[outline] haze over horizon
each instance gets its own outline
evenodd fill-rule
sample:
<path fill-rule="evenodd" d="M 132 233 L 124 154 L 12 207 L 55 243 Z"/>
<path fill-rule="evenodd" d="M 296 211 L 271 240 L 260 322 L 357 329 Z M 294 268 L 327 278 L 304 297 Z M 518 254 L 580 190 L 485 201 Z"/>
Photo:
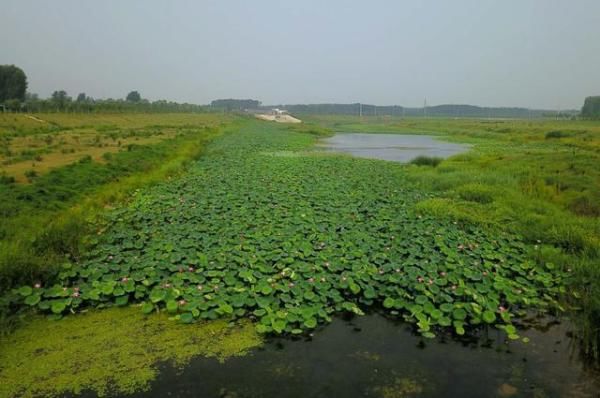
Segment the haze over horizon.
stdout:
<path fill-rule="evenodd" d="M 545 109 L 580 109 L 585 97 L 600 93 L 600 22 L 600 2 L 594 0 L 454 1 L 375 1 L 370 3 L 351 1 L 308 1 L 291 3 L 272 0 L 252 2 L 236 1 L 127 1 L 110 0 L 102 2 L 67 0 L 52 2 L 23 0 L 3 2 L 0 17 L 0 64 L 16 64 L 28 75 L 29 91 L 46 98 L 55 90 L 65 89 L 72 97 L 81 92 L 96 98 L 122 98 L 131 90 L 138 90 L 144 98 L 206 104 L 215 98 L 254 98 L 268 104 L 361 102 L 382 105 L 422 106 L 425 98 L 428 104 L 469 104 L 485 106 L 516 106 Z"/>

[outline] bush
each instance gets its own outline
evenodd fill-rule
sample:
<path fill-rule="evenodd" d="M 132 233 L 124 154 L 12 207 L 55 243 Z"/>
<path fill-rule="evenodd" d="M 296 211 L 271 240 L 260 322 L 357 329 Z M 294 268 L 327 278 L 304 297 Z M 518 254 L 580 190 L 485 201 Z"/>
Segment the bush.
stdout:
<path fill-rule="evenodd" d="M 577 197 L 570 202 L 568 206 L 571 211 L 576 214 L 581 216 L 594 217 L 600 217 L 600 198 L 596 200 L 588 194 L 584 194 Z"/>
<path fill-rule="evenodd" d="M 29 170 L 24 173 L 27 178 L 29 182 L 32 182 L 34 178 L 38 176 L 38 173 L 34 170 Z"/>
<path fill-rule="evenodd" d="M 0 184 L 8 185 L 11 184 L 15 183 L 15 178 L 12 176 L 7 176 L 6 174 L 2 174 L 1 176 L 0 174 Z"/>
<path fill-rule="evenodd" d="M 571 135 L 567 133 L 562 131 L 556 130 L 548 132 L 547 132 L 545 136 L 546 139 L 553 139 L 567 137 Z"/>
<path fill-rule="evenodd" d="M 415 158 L 409 163 L 414 164 L 420 166 L 429 166 L 436 167 L 440 164 L 443 159 L 438 157 L 419 156 Z"/>

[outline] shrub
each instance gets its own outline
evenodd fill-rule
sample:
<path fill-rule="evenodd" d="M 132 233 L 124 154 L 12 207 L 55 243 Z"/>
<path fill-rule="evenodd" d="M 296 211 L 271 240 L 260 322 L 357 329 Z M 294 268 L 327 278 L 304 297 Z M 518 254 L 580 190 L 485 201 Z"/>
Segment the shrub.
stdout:
<path fill-rule="evenodd" d="M 443 159 L 438 157 L 420 156 L 419 156 L 415 158 L 409 163 L 414 164 L 420 166 L 430 166 L 435 167 L 439 165 Z"/>
<path fill-rule="evenodd" d="M 29 170 L 24 173 L 27 178 L 29 182 L 32 182 L 34 178 L 35 178 L 39 175 L 38 174 L 35 170 Z"/>
<path fill-rule="evenodd" d="M 588 194 L 584 194 L 577 197 L 570 202 L 568 206 L 571 211 L 576 214 L 581 216 L 596 217 L 600 217 L 600 199 L 595 200 Z"/>
<path fill-rule="evenodd" d="M 556 130 L 548 132 L 547 132 L 545 136 L 546 139 L 550 139 L 561 138 L 570 136 L 571 135 L 567 133 L 562 131 Z"/>
<path fill-rule="evenodd" d="M 0 175 L 0 184 L 8 185 L 13 183 L 15 182 L 15 178 L 13 176 L 9 176 L 5 174 L 1 174 L 3 175 Z"/>

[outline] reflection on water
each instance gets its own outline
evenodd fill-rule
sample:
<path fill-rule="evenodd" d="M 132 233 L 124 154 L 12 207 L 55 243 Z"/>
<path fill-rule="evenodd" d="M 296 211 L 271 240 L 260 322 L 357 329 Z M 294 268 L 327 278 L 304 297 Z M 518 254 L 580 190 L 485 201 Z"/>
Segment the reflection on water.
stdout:
<path fill-rule="evenodd" d="M 528 344 L 517 341 L 507 345 L 499 332 L 490 331 L 477 340 L 458 341 L 449 337 L 427 340 L 413 334 L 409 326 L 374 314 L 345 320 L 338 318 L 318 332 L 310 340 L 273 339 L 263 348 L 246 357 L 232 358 L 221 364 L 217 360 L 198 358 L 182 371 L 165 367 L 149 392 L 136 394 L 137 397 L 330 397 L 512 397 L 596 397 L 600 387 L 597 372 L 585 369 L 577 359 L 572 359 L 567 324 L 558 324 L 544 330 L 527 330 L 520 334 L 531 338 Z"/>
<path fill-rule="evenodd" d="M 370 158 L 401 162 L 408 162 L 417 157 L 422 156 L 446 158 L 453 155 L 464 152 L 469 149 L 468 145 L 444 142 L 437 140 L 433 136 L 421 135 L 378 134 L 342 133 L 322 140 L 319 145 L 333 151 L 347 153 L 357 157 Z"/>

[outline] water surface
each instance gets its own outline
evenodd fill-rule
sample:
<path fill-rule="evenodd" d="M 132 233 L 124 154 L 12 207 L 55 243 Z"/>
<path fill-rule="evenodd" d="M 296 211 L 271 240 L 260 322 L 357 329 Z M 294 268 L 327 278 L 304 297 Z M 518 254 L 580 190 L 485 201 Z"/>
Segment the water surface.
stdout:
<path fill-rule="evenodd" d="M 426 340 L 414 334 L 410 325 L 393 321 L 376 314 L 344 319 L 338 318 L 308 339 L 273 338 L 261 349 L 245 357 L 232 358 L 221 364 L 214 359 L 198 358 L 181 371 L 165 366 L 149 392 L 139 393 L 134 397 L 263 397 L 267 398 L 294 397 L 302 398 L 319 397 L 379 397 L 383 398 L 424 397 L 462 398 L 467 397 L 596 397 L 600 390 L 599 373 L 584 367 L 572 350 L 568 324 L 556 324 L 544 330 L 529 329 L 520 334 L 532 340 L 526 344 L 520 341 L 507 344 L 503 335 L 496 331 L 485 332 L 476 340 L 456 340 L 449 337 Z"/>
<path fill-rule="evenodd" d="M 470 147 L 469 145 L 452 143 L 441 141 L 432 136 L 426 135 L 380 134 L 344 133 L 340 133 L 322 140 L 318 145 L 328 150 L 351 154 L 351 155 L 364 158 L 370 158 L 400 162 L 409 162 L 419 156 L 423 156 L 445 158 L 467 151 Z"/>

